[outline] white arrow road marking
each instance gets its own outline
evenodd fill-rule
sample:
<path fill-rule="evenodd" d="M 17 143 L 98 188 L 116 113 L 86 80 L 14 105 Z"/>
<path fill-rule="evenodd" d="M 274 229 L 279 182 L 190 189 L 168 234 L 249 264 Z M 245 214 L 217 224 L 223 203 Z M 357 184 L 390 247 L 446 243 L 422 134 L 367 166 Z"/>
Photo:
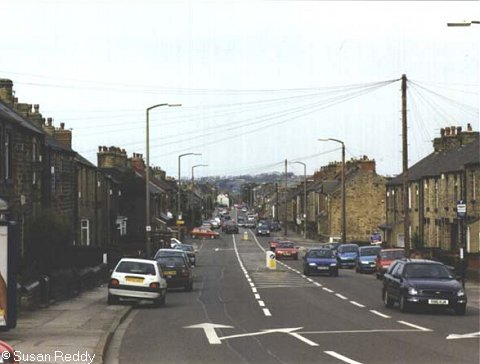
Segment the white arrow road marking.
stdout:
<path fill-rule="evenodd" d="M 244 334 L 233 335 L 219 338 L 221 340 L 251 336 L 255 336 L 268 334 L 275 333 L 284 333 L 290 335 L 311 346 L 318 346 L 318 344 L 302 336 L 301 337 L 300 333 L 293 332 L 301 329 L 304 327 L 299 327 L 297 328 L 287 328 L 271 329 L 263 330 L 259 332 L 256 332 Z"/>
<path fill-rule="evenodd" d="M 463 334 L 451 334 L 446 337 L 447 340 L 454 339 L 461 339 L 476 338 L 480 338 L 480 332 L 473 332 L 475 333 Z"/>
<path fill-rule="evenodd" d="M 325 353 L 338 359 L 347 363 L 352 364 L 362 364 L 359 362 L 342 355 L 337 353 L 333 351 L 324 351 Z"/>
<path fill-rule="evenodd" d="M 216 324 L 208 323 L 203 323 L 201 324 L 194 325 L 183 327 L 186 328 L 198 328 L 203 329 L 205 333 L 210 344 L 221 344 L 221 340 L 218 336 L 215 330 L 217 328 L 233 328 L 232 326 Z"/>

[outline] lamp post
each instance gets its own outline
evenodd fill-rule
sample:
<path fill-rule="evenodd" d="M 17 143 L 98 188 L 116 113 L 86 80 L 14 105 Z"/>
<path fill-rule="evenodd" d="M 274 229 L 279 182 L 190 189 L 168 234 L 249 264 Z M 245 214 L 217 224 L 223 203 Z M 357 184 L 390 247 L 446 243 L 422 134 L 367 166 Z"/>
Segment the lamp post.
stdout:
<path fill-rule="evenodd" d="M 149 181 L 150 177 L 149 154 L 150 147 L 149 146 L 149 114 L 150 110 L 163 106 L 174 107 L 178 107 L 182 104 L 178 104 L 160 103 L 147 108 L 146 111 L 146 162 L 145 173 L 146 207 L 146 215 L 145 224 L 146 234 L 145 249 L 147 259 L 151 256 L 151 231 L 150 208 L 150 190 Z"/>
<path fill-rule="evenodd" d="M 206 167 L 209 165 L 203 164 L 198 164 L 193 166 L 192 166 L 191 170 L 192 182 L 192 186 L 194 183 L 194 168 L 201 167 Z"/>
<path fill-rule="evenodd" d="M 177 200 L 178 198 L 177 205 L 177 220 L 180 220 L 182 216 L 181 207 L 181 158 L 185 156 L 192 155 L 197 155 L 195 156 L 203 155 L 200 153 L 195 153 L 189 152 L 191 153 L 186 153 L 178 155 L 178 187 Z"/>
<path fill-rule="evenodd" d="M 306 170 L 306 163 L 298 161 L 296 161 L 292 163 L 294 163 L 303 165 L 304 169 L 304 194 L 303 209 L 304 229 L 304 239 L 306 239 L 307 235 L 306 225 L 307 223 L 307 196 L 306 189 L 307 185 Z"/>
<path fill-rule="evenodd" d="M 333 141 L 341 144 L 342 146 L 342 161 L 341 184 L 341 196 L 342 212 L 341 216 L 342 222 L 342 242 L 345 243 L 346 241 L 346 202 L 345 179 L 345 146 L 343 141 L 336 139 L 332 138 L 328 138 L 326 139 L 317 139 L 320 141 Z"/>

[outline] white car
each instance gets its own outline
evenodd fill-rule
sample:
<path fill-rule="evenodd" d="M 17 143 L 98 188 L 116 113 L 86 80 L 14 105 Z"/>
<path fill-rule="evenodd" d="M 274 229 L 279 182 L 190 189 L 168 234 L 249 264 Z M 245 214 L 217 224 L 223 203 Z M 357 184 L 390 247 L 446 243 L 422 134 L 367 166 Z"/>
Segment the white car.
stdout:
<path fill-rule="evenodd" d="M 114 304 L 118 303 L 120 298 L 136 299 L 141 300 L 149 300 L 153 301 L 155 305 L 159 306 L 165 303 L 167 288 L 167 283 L 164 277 L 160 266 L 156 260 L 126 258 L 122 258 L 117 265 L 112 273 L 108 286 L 108 304 Z"/>

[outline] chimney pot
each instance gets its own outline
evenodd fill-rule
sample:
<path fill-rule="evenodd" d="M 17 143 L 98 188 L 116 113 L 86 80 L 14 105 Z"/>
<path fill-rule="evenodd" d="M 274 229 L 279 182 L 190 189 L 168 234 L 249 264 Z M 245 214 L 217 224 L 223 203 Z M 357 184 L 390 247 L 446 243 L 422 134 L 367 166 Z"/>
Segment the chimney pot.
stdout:
<path fill-rule="evenodd" d="M 472 127 L 470 123 L 468 123 L 467 126 L 467 130 L 468 132 L 472 132 Z"/>
<path fill-rule="evenodd" d="M 60 129 L 64 130 L 65 125 L 66 124 L 62 122 L 61 124 L 60 122 Z"/>
<path fill-rule="evenodd" d="M 440 131 L 441 138 L 442 137 L 446 136 L 445 135 L 445 128 L 441 128 Z"/>
<path fill-rule="evenodd" d="M 463 127 L 459 126 L 455 129 L 457 129 L 457 135 L 461 134 L 462 130 L 462 128 Z"/>
<path fill-rule="evenodd" d="M 445 134 L 446 136 L 450 136 L 450 127 L 446 127 L 445 130 Z"/>
<path fill-rule="evenodd" d="M 451 126 L 451 134 L 454 135 L 455 135 L 456 129 L 456 127 L 455 126 Z"/>

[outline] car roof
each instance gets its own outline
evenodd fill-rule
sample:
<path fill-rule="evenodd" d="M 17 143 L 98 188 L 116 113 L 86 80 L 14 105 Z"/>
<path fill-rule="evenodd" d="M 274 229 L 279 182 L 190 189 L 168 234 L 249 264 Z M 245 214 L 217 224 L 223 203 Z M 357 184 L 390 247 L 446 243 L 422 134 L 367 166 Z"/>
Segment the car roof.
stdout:
<path fill-rule="evenodd" d="M 383 249 L 382 247 L 382 252 L 387 251 L 387 252 L 390 251 L 403 251 L 406 249 L 402 248 L 389 248 Z"/>
<path fill-rule="evenodd" d="M 147 263 L 156 264 L 156 260 L 150 259 L 132 258 L 121 258 L 119 262 L 128 261 L 128 262 L 132 262 Z"/>
<path fill-rule="evenodd" d="M 378 248 L 379 250 L 382 249 L 378 246 L 374 245 L 369 245 L 367 246 L 362 246 L 358 248 L 361 250 L 362 250 L 370 248 Z"/>

